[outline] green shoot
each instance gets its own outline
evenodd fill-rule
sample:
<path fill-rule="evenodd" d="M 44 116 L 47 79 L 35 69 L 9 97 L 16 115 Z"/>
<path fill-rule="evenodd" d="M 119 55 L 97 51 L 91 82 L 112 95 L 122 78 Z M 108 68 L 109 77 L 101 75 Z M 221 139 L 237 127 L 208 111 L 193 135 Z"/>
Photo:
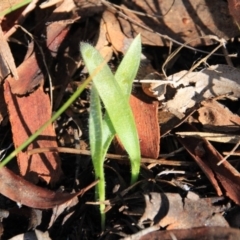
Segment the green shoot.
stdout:
<path fill-rule="evenodd" d="M 101 222 L 101 226 L 103 230 L 105 228 L 104 223 L 105 225 L 105 215 L 104 211 L 105 209 L 105 205 L 100 202 L 104 201 L 105 199 L 105 192 L 104 169 L 104 161 L 97 161 L 97 160 L 98 159 L 102 159 L 103 157 L 103 148 L 98 146 L 102 146 L 102 140 L 103 140 L 102 136 L 103 127 L 102 112 L 100 100 L 96 89 L 94 85 L 94 83 L 91 90 L 90 106 L 89 129 L 89 135 L 95 137 L 90 137 L 90 142 L 92 159 L 96 160 L 93 163 L 95 171 L 95 178 L 100 180 L 99 181 L 99 182 L 96 186 L 96 192 L 95 196 L 99 198 L 100 204 Z M 100 194 L 98 196 L 98 193 L 102 193 Z"/>
<path fill-rule="evenodd" d="M 141 50 L 141 41 L 140 36 L 137 36 L 131 45 L 127 53 L 123 59 L 114 77 L 108 65 L 104 65 L 98 73 L 98 74 L 93 77 L 93 85 L 90 103 L 91 107 L 90 108 L 89 131 L 91 154 L 96 176 L 100 180 L 96 190 L 97 195 L 96 197 L 101 201 L 105 201 L 105 183 L 103 165 L 106 153 L 114 136 L 117 135 L 128 154 L 130 159 L 132 172 L 131 177 L 131 183 L 135 183 L 139 175 L 140 165 L 140 149 L 137 131 L 130 105 L 129 104 L 129 100 L 132 84 L 138 70 L 140 62 Z M 98 51 L 90 45 L 86 43 L 82 43 L 80 49 L 85 63 L 89 71 L 90 75 L 94 72 L 97 67 L 104 62 L 104 60 Z M 100 203 L 101 221 L 102 228 L 104 228 L 105 222 L 104 205 Z M 106 113 L 102 120 L 101 106 L 99 98 L 101 98 L 106 110 Z"/>

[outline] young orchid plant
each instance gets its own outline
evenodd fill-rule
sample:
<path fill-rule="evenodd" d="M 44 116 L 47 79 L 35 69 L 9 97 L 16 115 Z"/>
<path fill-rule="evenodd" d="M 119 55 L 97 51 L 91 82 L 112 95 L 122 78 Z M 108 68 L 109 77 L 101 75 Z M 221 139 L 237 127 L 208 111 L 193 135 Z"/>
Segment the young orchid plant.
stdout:
<path fill-rule="evenodd" d="M 137 181 L 140 169 L 140 148 L 137 130 L 132 111 L 129 102 L 130 95 L 133 81 L 136 76 L 140 64 L 141 52 L 141 39 L 139 34 L 133 41 L 127 52 L 121 62 L 115 74 L 113 74 L 101 55 L 94 47 L 87 43 L 81 43 L 80 50 L 84 61 L 90 75 L 92 75 L 100 65 L 101 66 L 100 70 L 92 78 L 93 83 L 91 91 L 90 100 L 89 134 L 91 154 L 96 178 L 99 182 L 96 188 L 96 197 L 100 203 L 101 223 L 102 229 L 105 227 L 105 206 L 103 203 L 105 200 L 105 187 L 104 164 L 105 157 L 112 141 L 115 136 L 119 138 L 129 157 L 131 165 L 131 184 Z M 101 103 L 102 102 L 106 111 L 104 116 L 102 112 Z"/>

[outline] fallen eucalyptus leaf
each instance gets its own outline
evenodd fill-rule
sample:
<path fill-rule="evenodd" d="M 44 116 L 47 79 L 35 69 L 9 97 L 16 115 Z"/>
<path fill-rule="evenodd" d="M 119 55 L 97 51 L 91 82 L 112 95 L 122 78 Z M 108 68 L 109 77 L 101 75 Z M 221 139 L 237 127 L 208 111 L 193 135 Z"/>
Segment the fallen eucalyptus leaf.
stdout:
<path fill-rule="evenodd" d="M 25 205 L 29 207 L 41 209 L 49 209 L 62 204 L 84 193 L 85 189 L 73 194 L 57 192 L 51 191 L 37 186 L 27 181 L 21 177 L 15 174 L 11 171 L 5 167 L 0 168 L 0 193 L 5 196 L 21 205 L 21 204 Z"/>

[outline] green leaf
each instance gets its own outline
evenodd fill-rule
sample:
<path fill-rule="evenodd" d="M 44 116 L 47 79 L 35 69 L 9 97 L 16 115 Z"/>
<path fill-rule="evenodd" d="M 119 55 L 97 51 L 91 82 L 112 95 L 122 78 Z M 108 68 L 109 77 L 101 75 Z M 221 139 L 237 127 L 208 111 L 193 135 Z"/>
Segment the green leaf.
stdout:
<path fill-rule="evenodd" d="M 119 85 L 116 81 L 108 65 L 104 65 L 99 71 L 97 75 L 93 77 L 93 81 L 96 87 L 98 93 L 105 107 L 112 125 L 121 142 L 128 153 L 131 161 L 132 173 L 132 177 L 131 182 L 135 182 L 138 176 L 140 167 L 140 150 L 137 131 L 132 112 L 126 96 L 122 91 Z M 81 52 L 85 63 L 88 69 L 90 74 L 93 73 L 96 68 L 104 62 L 104 60 L 100 54 L 95 48 L 90 45 L 86 43 L 82 43 L 80 47 Z"/>
<path fill-rule="evenodd" d="M 89 128 L 89 134 L 90 138 L 91 154 L 95 172 L 95 178 L 100 180 L 96 187 L 96 192 L 95 196 L 100 202 L 105 200 L 105 185 L 104 168 L 103 163 L 104 165 L 104 159 L 105 155 L 103 151 L 102 144 L 103 137 L 102 128 L 103 125 L 102 120 L 102 112 L 101 108 L 100 99 L 95 87 L 94 84 L 92 86 L 90 100 L 90 105 Z M 101 224 L 103 230 L 105 227 L 105 206 L 104 204 L 100 204 Z"/>
<path fill-rule="evenodd" d="M 100 161 L 102 157 L 102 137 L 103 133 L 102 126 L 103 126 L 102 121 L 102 113 L 100 101 L 99 96 L 94 85 L 94 83 L 92 86 L 90 100 L 90 108 L 89 125 L 89 129 L 90 143 L 91 149 L 90 149 L 93 160 L 93 164 L 95 169 L 97 169 L 96 173 L 96 178 L 100 177 L 98 173 L 101 171 L 99 170 L 102 166 L 103 165 L 102 161 Z"/>
<path fill-rule="evenodd" d="M 129 99 L 132 87 L 133 80 L 134 80 L 137 74 L 139 68 L 141 56 L 141 39 L 139 34 L 133 41 L 124 57 L 121 62 L 115 74 L 115 78 L 119 85 L 123 93 L 126 97 L 128 99 Z M 103 124 L 103 149 L 105 153 L 106 154 L 113 139 L 115 132 L 108 114 L 105 114 Z M 133 184 L 134 180 L 132 180 Z"/>
<path fill-rule="evenodd" d="M 133 80 L 134 80 L 137 74 L 139 68 L 141 56 L 141 39 L 139 34 L 133 41 L 124 57 L 119 66 L 115 74 L 115 78 L 119 85 L 123 93 L 129 98 L 131 93 Z"/>
<path fill-rule="evenodd" d="M 127 98 L 127 100 L 130 96 L 133 81 L 135 78 L 137 74 L 139 68 L 141 56 L 141 39 L 139 34 L 133 41 L 124 57 L 121 62 L 115 74 L 115 78 L 119 85 L 123 93 Z M 112 127 L 110 119 L 108 115 L 109 114 L 105 114 L 103 124 L 103 133 L 104 137 L 103 141 L 104 145 L 104 149 L 107 151 L 113 138 L 113 134 L 115 134 L 113 126 Z"/>

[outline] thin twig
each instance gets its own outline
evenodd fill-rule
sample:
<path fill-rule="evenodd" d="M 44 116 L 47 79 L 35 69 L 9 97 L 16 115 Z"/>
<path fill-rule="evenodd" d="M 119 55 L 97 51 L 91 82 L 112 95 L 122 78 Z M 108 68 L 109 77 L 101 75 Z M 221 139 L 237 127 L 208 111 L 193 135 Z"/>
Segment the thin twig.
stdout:
<path fill-rule="evenodd" d="M 145 13 L 133 10 L 126 8 L 124 8 L 120 6 L 113 3 L 107 2 L 109 1 L 101 0 L 102 3 L 107 6 L 111 5 L 112 6 L 118 9 L 124 10 L 130 12 L 135 13 L 136 15 L 152 18 L 162 18 L 168 14 L 171 10 L 171 9 L 173 6 L 175 2 L 175 0 L 173 0 L 171 5 L 167 11 L 165 11 L 167 12 L 161 15 L 157 14 L 152 14 L 152 15 Z"/>
<path fill-rule="evenodd" d="M 25 152 L 29 155 L 46 152 L 58 152 L 76 154 L 89 155 L 90 157 L 91 153 L 89 150 L 80 150 L 71 148 L 59 147 L 50 147 L 46 148 L 36 148 Z M 194 162 L 185 161 L 169 160 L 161 158 L 161 159 L 141 158 L 141 162 L 144 163 L 153 163 L 161 165 L 178 166 L 187 166 L 195 164 Z M 125 155 L 112 154 L 108 154 L 107 153 L 106 158 L 119 160 L 123 161 L 127 161 L 130 159 Z"/>
<path fill-rule="evenodd" d="M 240 141 L 238 141 L 238 142 L 230 152 L 231 153 L 227 154 L 220 162 L 219 161 L 217 165 L 219 166 L 225 161 L 226 161 L 229 156 L 233 155 L 233 154 L 239 146 L 240 145 Z"/>

